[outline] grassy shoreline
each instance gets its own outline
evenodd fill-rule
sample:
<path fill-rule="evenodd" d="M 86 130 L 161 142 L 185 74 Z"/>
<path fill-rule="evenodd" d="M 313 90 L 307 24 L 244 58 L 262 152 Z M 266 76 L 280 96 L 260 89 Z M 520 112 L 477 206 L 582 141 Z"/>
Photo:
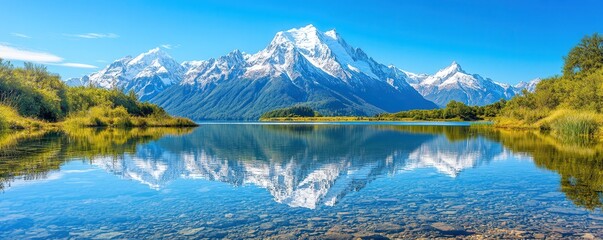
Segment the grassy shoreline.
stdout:
<path fill-rule="evenodd" d="M 510 118 L 502 117 L 502 116 L 480 120 L 466 121 L 464 122 L 470 122 L 472 126 L 476 126 L 497 129 L 503 129 L 513 131 L 535 131 L 544 132 L 555 137 L 560 140 L 565 141 L 588 143 L 598 143 L 603 142 L 603 114 L 599 114 L 586 111 L 564 110 L 558 110 L 551 113 L 546 117 L 536 122 L 529 123 Z M 300 122 L 399 122 L 456 122 L 465 121 L 459 118 L 447 119 L 424 119 L 402 118 L 365 117 L 355 116 L 317 116 L 313 117 L 282 117 L 260 118 L 260 122 L 289 122 L 293 123 Z M 491 122 L 491 124 L 482 124 L 486 122 Z"/>
<path fill-rule="evenodd" d="M 89 111 L 68 117 L 62 121 L 56 122 L 50 122 L 21 116 L 15 109 L 7 106 L 0 105 L 0 111 L 2 114 L 0 117 L 0 131 L 38 130 L 61 130 L 67 128 L 95 128 L 99 127 L 112 128 L 125 128 L 148 127 L 195 127 L 199 125 L 191 120 L 186 118 L 174 117 L 168 115 L 160 116 L 149 116 L 143 117 L 137 116 L 133 116 L 122 110 L 115 111 L 111 110 L 95 109 L 100 111 Z"/>

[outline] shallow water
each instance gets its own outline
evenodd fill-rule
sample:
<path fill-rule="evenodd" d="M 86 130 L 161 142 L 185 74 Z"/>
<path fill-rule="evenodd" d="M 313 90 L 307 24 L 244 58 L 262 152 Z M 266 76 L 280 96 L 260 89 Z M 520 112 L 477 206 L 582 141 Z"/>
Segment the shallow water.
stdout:
<path fill-rule="evenodd" d="M 379 238 L 455 237 L 466 238 L 562 238 L 603 237 L 602 193 L 603 189 L 603 155 L 600 147 L 561 144 L 549 136 L 526 132 L 505 132 L 470 128 L 464 123 L 449 123 L 436 125 L 388 123 L 298 124 L 220 124 L 203 124 L 191 130 L 161 129 L 104 130 L 97 129 L 44 133 L 23 137 L 6 135 L 0 158 L 0 239 L 43 238 L 232 238 Z"/>

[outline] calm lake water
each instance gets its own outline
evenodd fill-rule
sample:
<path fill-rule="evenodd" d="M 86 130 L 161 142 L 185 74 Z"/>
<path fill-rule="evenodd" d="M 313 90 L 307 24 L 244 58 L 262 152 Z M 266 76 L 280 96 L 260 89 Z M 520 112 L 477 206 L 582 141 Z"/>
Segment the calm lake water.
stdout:
<path fill-rule="evenodd" d="M 603 149 L 599 146 L 588 146 L 561 142 L 545 134 L 526 132 L 510 132 L 467 127 L 464 123 L 431 124 L 349 123 L 345 124 L 205 124 L 193 129 L 141 129 L 121 130 L 83 129 L 64 132 L 42 132 L 4 134 L 0 139 L 0 239 L 49 238 L 97 238 L 101 239 L 186 238 L 334 238 L 345 239 L 359 237 L 370 239 L 436 237 L 477 238 L 603 238 Z"/>

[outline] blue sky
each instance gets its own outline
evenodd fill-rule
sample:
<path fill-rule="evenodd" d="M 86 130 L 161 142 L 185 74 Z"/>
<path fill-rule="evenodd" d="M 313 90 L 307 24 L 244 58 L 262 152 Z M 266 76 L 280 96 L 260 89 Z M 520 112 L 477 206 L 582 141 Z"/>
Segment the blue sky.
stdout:
<path fill-rule="evenodd" d="M 21 0 L 17 1 L 0 1 L 0 57 L 46 62 L 50 70 L 66 78 L 78 76 L 99 70 L 114 60 L 127 55 L 135 55 L 161 45 L 178 61 L 201 60 L 224 55 L 235 49 L 254 54 L 267 45 L 276 32 L 312 24 L 323 31 L 334 29 L 353 46 L 362 48 L 370 56 L 383 64 L 392 64 L 411 72 L 431 74 L 457 60 L 467 72 L 477 73 L 501 82 L 511 83 L 560 73 L 564 55 L 584 36 L 597 32 L 603 33 L 603 1 L 499 0 L 470 0 L 362 1 L 358 0 L 340 1 L 309 0 L 305 1 L 233 1 L 227 0 L 193 1 L 147 1 L 137 0 L 70 1 L 64 0 L 46 1 Z M 13 60 L 17 66 L 22 62 Z"/>

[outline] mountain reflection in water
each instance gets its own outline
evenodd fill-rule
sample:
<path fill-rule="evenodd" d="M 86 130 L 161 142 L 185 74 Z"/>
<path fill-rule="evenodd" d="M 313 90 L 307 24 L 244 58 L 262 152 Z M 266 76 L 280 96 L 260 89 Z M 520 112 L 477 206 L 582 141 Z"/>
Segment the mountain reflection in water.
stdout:
<path fill-rule="evenodd" d="M 535 133 L 477 129 L 465 126 L 398 126 L 376 125 L 301 125 L 207 124 L 193 130 L 159 129 L 105 130 L 87 129 L 62 132 L 41 133 L 30 137 L 5 134 L 0 157 L 0 188 L 10 187 L 12 181 L 33 180 L 45 177 L 48 171 L 57 170 L 64 162 L 74 160 L 85 160 L 123 178 L 140 182 L 154 189 L 160 189 L 174 180 L 182 178 L 225 182 L 235 186 L 253 185 L 267 189 L 277 202 L 291 206 L 314 209 L 322 205 L 333 206 L 350 192 L 358 191 L 375 179 L 421 168 L 435 168 L 439 173 L 455 178 L 465 169 L 477 167 L 498 160 L 503 160 L 514 154 L 530 155 L 537 166 L 560 173 L 562 190 L 575 204 L 591 209 L 601 207 L 601 195 L 603 183 L 603 161 L 600 146 L 578 147 L 560 144 L 550 137 Z"/>

